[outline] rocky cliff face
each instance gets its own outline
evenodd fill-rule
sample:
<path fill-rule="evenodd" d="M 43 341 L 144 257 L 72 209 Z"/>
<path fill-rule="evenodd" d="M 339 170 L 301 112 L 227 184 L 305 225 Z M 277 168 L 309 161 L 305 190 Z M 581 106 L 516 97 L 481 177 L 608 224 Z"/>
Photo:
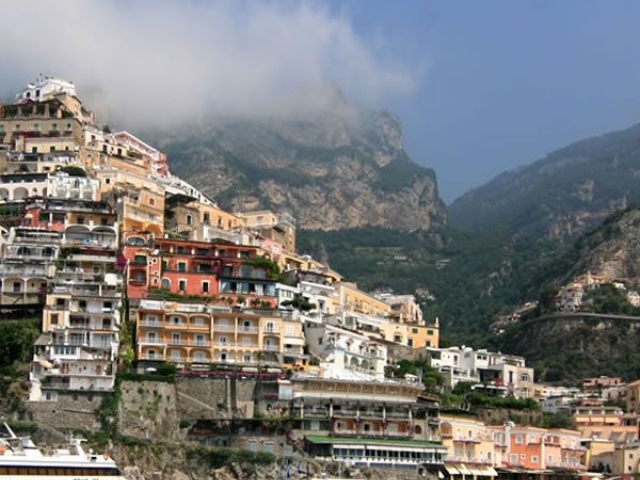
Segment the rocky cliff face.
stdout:
<path fill-rule="evenodd" d="M 160 138 L 159 145 L 167 152 L 172 171 L 201 189 L 225 208 L 235 211 L 245 211 L 265 208 L 290 212 L 298 219 L 299 228 L 329 230 L 373 226 L 404 230 L 428 230 L 446 223 L 445 207 L 438 195 L 436 179 L 433 170 L 414 164 L 403 149 L 399 121 L 387 112 L 365 112 L 349 108 L 333 115 L 322 115 L 309 120 L 264 120 L 217 123 Z"/>
<path fill-rule="evenodd" d="M 451 205 L 449 211 L 452 224 L 468 228 L 505 226 L 514 231 L 554 237 L 574 237 L 595 226 L 613 212 L 640 201 L 640 124 L 626 130 L 584 140 L 565 147 L 530 165 L 500 175 L 488 183 L 462 196 Z"/>
<path fill-rule="evenodd" d="M 621 281 L 634 288 L 640 287 L 640 208 L 628 208 L 608 217 L 603 224 L 578 238 L 572 247 L 551 260 L 543 271 L 541 284 L 560 285 L 570 282 L 574 277 L 590 272 L 594 275 L 604 277 L 611 281 Z"/>

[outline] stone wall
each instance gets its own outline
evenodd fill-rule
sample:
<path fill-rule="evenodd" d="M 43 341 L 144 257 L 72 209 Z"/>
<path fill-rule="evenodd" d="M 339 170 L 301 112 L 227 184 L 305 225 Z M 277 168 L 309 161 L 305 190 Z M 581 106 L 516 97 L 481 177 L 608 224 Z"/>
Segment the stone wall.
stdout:
<path fill-rule="evenodd" d="M 31 421 L 52 427 L 59 430 L 65 430 L 74 429 L 91 431 L 95 432 L 101 430 L 101 424 L 98 416 L 96 413 L 101 407 L 104 397 L 110 395 L 109 393 L 89 393 L 85 392 L 69 393 L 64 393 L 59 393 L 57 402 L 29 402 L 28 407 L 29 412 L 28 416 Z"/>
<path fill-rule="evenodd" d="M 210 419 L 253 418 L 253 401 L 255 393 L 256 383 L 254 379 L 227 378 L 179 378 L 176 382 L 178 401 L 178 409 L 182 421 L 191 423 L 197 420 Z"/>
<path fill-rule="evenodd" d="M 175 384 L 162 382 L 148 381 L 122 381 L 120 388 L 120 398 L 118 414 L 118 428 L 121 434 L 141 438 L 154 439 L 179 440 L 183 436 L 180 430 L 180 420 L 177 407 L 179 402 L 177 396 Z"/>

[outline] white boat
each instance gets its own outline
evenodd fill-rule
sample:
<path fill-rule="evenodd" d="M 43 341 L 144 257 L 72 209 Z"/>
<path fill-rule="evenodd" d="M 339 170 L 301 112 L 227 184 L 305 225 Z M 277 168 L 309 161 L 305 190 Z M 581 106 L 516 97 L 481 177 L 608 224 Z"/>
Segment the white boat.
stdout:
<path fill-rule="evenodd" d="M 0 480 L 10 479 L 17 480 L 44 480 L 48 479 L 69 480 L 126 480 L 117 467 L 115 461 L 105 454 L 96 454 L 90 451 L 88 453 L 83 450 L 80 439 L 70 439 L 67 448 L 62 449 L 40 450 L 28 437 L 19 437 L 5 424 L 8 436 L 0 438 Z"/>

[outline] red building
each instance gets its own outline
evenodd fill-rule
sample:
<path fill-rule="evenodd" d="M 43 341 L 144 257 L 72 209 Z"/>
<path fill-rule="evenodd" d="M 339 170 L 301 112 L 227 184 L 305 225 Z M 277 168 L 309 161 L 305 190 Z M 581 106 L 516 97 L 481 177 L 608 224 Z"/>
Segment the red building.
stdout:
<path fill-rule="evenodd" d="M 214 302 L 258 308 L 275 308 L 277 304 L 275 285 L 279 272 L 274 264 L 269 258 L 259 256 L 257 247 L 220 242 L 215 243 L 173 239 L 153 239 L 143 234 L 129 233 L 125 238 L 123 253 L 128 262 L 127 274 L 128 294 L 129 298 L 138 299 L 171 294 L 188 296 L 207 297 Z"/>

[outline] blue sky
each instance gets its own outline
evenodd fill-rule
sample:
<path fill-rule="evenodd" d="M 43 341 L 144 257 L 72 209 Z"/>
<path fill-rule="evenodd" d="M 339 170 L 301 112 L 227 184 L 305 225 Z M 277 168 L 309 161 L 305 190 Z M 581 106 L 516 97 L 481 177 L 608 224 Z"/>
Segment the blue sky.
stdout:
<path fill-rule="evenodd" d="M 640 121 L 640 1 L 550 0 L 471 0 L 441 1 L 407 0 L 400 2 L 368 0 L 334 4 L 335 8 L 348 12 L 356 31 L 375 42 L 381 35 L 385 40 L 386 48 L 410 63 L 427 65 L 414 92 L 388 104 L 402 119 L 406 148 L 415 161 L 434 168 L 438 176 L 441 195 L 448 202 L 471 188 L 477 187 L 501 172 L 533 161 L 573 141 L 629 126 Z"/>
<path fill-rule="evenodd" d="M 326 83 L 335 81 L 357 102 L 386 107 L 401 117 L 407 151 L 416 162 L 436 170 L 441 196 L 448 202 L 504 171 L 536 160 L 553 150 L 583 138 L 630 126 L 640 121 L 640 0 L 330 0 L 326 3 L 301 0 L 116 0 L 97 2 L 22 0 L 0 0 L 3 16 L 0 43 L 12 46 L 0 50 L 0 96 L 13 92 L 41 72 L 74 81 L 85 103 L 99 114 L 102 122 L 114 120 L 126 128 L 149 127 L 149 122 L 180 124 L 202 114 L 222 118 L 238 115 L 286 115 L 335 107 Z"/>

